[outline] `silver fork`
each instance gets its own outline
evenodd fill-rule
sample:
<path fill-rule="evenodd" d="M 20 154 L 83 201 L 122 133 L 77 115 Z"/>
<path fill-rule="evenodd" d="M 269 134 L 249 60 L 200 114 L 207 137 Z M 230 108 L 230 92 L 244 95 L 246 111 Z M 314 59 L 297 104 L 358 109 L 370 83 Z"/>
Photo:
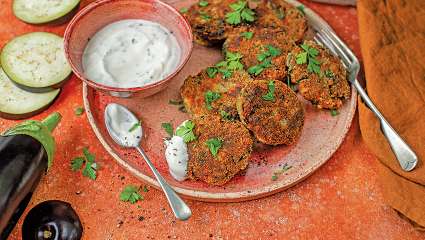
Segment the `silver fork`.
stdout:
<path fill-rule="evenodd" d="M 401 137 L 397 133 L 388 122 L 373 103 L 357 79 L 357 76 L 360 69 L 360 65 L 358 60 L 351 50 L 346 45 L 333 31 L 327 28 L 322 28 L 317 31 L 315 39 L 317 42 L 327 47 L 335 54 L 339 56 L 349 72 L 349 80 L 354 86 L 366 104 L 380 121 L 381 130 L 389 143 L 401 167 L 405 171 L 410 171 L 414 169 L 417 164 L 418 159 L 415 153 Z"/>

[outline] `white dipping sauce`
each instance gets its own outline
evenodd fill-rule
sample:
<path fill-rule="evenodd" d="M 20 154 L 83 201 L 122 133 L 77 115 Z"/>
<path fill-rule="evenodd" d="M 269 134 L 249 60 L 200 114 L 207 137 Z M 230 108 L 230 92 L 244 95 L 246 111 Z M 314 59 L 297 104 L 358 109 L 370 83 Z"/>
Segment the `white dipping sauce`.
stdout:
<path fill-rule="evenodd" d="M 174 71 L 177 67 L 180 61 L 181 55 L 181 50 L 176 38 L 168 29 L 158 23 L 139 19 L 129 19 L 112 23 L 104 27 L 93 36 L 88 43 L 84 51 L 82 61 L 85 77 L 100 84 L 112 87 L 128 88 L 137 87 L 141 87 L 162 80 Z"/>
<path fill-rule="evenodd" d="M 189 158 L 187 145 L 184 141 L 182 137 L 178 136 L 174 136 L 169 140 L 165 140 L 166 149 L 165 154 L 166 159 L 169 167 L 169 171 L 173 178 L 179 181 L 184 181 L 187 177 L 187 167 Z M 184 125 L 186 121 L 184 121 L 180 126 Z"/>

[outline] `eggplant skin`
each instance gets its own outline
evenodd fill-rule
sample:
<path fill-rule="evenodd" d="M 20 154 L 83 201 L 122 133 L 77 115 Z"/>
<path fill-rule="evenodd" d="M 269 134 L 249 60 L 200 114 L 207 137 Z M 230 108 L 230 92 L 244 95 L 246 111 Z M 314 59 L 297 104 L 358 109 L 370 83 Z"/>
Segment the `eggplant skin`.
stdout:
<path fill-rule="evenodd" d="M 0 137 L 0 225 L 0 239 L 7 239 L 7 237 L 19 218 L 25 208 L 31 197 L 32 193 L 39 182 L 41 177 L 47 168 L 47 154 L 40 142 L 29 136 L 25 135 L 16 135 L 14 136 Z"/>
<path fill-rule="evenodd" d="M 83 228 L 78 215 L 69 203 L 57 200 L 49 200 L 39 204 L 30 210 L 23 223 L 22 230 L 22 236 L 23 240 L 31 240 L 38 239 L 42 240 L 46 239 L 44 236 L 47 232 L 51 236 L 47 239 L 67 240 L 80 240 L 82 236 Z"/>

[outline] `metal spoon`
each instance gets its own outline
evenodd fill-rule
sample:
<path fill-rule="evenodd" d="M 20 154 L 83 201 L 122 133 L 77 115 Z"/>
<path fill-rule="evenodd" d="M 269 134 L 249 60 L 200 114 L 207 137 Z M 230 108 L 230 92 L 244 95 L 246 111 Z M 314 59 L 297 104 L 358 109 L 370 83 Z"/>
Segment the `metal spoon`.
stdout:
<path fill-rule="evenodd" d="M 133 113 L 125 107 L 119 104 L 111 103 L 105 108 L 105 124 L 108 131 L 113 140 L 122 147 L 129 148 L 136 148 L 143 157 L 155 176 L 166 196 L 172 210 L 177 219 L 183 220 L 187 220 L 192 214 L 190 209 L 185 202 L 181 199 L 160 174 L 149 159 L 143 149 L 139 146 L 143 135 L 143 129 L 141 125 L 134 125 L 140 122 Z"/>

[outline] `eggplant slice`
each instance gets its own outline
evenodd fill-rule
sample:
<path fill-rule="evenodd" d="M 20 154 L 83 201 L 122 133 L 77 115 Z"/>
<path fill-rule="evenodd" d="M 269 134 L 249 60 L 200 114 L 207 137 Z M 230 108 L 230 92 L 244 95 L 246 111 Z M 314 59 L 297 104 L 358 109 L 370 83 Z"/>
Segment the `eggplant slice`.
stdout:
<path fill-rule="evenodd" d="M 16 17 L 25 22 L 33 24 L 39 24 L 53 21 L 59 19 L 63 17 L 74 10 L 79 4 L 80 0 L 14 0 L 13 5 L 13 12 Z"/>

